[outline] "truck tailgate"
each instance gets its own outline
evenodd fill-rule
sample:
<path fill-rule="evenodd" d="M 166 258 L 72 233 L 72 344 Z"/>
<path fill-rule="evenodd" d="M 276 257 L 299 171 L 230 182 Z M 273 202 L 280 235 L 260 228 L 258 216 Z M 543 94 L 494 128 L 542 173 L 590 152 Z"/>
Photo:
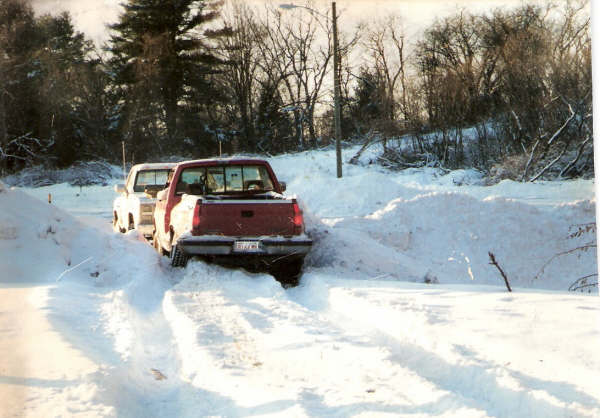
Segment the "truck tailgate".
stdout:
<path fill-rule="evenodd" d="M 294 201 L 288 200 L 271 199 L 273 200 L 220 200 L 216 201 L 204 200 L 200 204 L 199 217 L 200 221 L 198 227 L 194 229 L 193 235 L 203 235 L 248 236 L 280 235 L 287 236 L 294 235 Z"/>

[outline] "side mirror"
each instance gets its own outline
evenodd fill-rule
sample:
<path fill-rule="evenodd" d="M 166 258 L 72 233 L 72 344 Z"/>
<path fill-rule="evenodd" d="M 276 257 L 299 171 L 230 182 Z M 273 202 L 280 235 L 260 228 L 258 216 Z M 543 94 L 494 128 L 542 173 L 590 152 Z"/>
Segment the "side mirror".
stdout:
<path fill-rule="evenodd" d="M 114 190 L 115 192 L 120 194 L 122 193 L 126 193 L 126 189 L 124 184 L 115 184 L 114 186 Z"/>
<path fill-rule="evenodd" d="M 286 191 L 287 187 L 287 186 L 286 182 L 284 182 L 280 181 L 279 184 L 282 192 Z"/>
<path fill-rule="evenodd" d="M 162 201 L 166 199 L 167 195 L 167 193 L 168 189 L 166 189 L 159 191 L 156 195 L 156 197 L 158 201 Z"/>

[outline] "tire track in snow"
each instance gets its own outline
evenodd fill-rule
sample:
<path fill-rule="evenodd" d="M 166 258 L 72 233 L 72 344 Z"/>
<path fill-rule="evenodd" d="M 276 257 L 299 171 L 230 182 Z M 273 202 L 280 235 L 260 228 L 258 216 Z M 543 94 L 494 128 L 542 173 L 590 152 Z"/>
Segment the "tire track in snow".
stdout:
<path fill-rule="evenodd" d="M 120 416 L 181 417 L 197 416 L 193 411 L 202 394 L 181 379 L 181 359 L 175 346 L 171 327 L 165 318 L 163 310 L 163 302 L 166 293 L 179 278 L 181 272 L 170 268 L 166 259 L 158 259 L 151 274 L 139 274 L 123 288 L 110 294 L 111 301 L 104 304 L 103 311 L 105 322 L 113 336 L 114 349 L 121 355 L 122 363 L 111 372 L 111 377 L 121 381 L 127 393 L 126 400 L 118 396 L 116 408 Z"/>
<path fill-rule="evenodd" d="M 270 276 L 249 274 L 191 262 L 182 282 L 166 293 L 164 304 L 165 315 L 172 327 L 182 361 L 183 377 L 195 388 L 210 393 L 212 402 L 197 410 L 198 414 L 213 414 L 231 416 L 262 414 L 305 416 L 345 416 L 359 412 L 381 414 L 443 414 L 451 408 L 473 416 L 485 415 L 481 409 L 456 400 L 414 371 L 390 359 L 390 353 L 381 347 L 379 339 L 341 326 L 335 318 L 297 302 L 293 291 L 285 291 Z"/>
<path fill-rule="evenodd" d="M 387 359 L 393 364 L 406 368 L 438 389 L 446 392 L 444 402 L 450 409 L 465 408 L 481 411 L 484 415 L 502 417 L 527 416 L 561 417 L 566 416 L 580 416 L 595 417 L 600 413 L 600 404 L 598 400 L 569 384 L 543 381 L 495 362 L 483 359 L 466 347 L 453 344 L 449 341 L 431 340 L 436 336 L 412 333 L 419 328 L 427 328 L 431 322 L 442 321 L 440 312 L 431 312 L 445 305 L 433 305 L 428 308 L 413 302 L 409 291 L 404 301 L 405 306 L 401 309 L 394 309 L 393 304 L 381 305 L 383 299 L 378 295 L 376 304 L 368 302 L 369 290 L 348 288 L 346 281 L 343 287 L 336 287 L 328 297 L 327 313 L 332 322 L 355 332 L 361 329 L 390 354 Z M 375 289 L 375 293 L 392 293 L 393 289 Z M 368 287 L 376 288 L 377 284 L 369 283 Z M 437 300 L 434 294 L 432 300 Z"/>
<path fill-rule="evenodd" d="M 90 229 L 76 237 L 72 246 L 80 254 L 95 254 L 94 261 L 66 277 L 52 293 L 52 320 L 74 346 L 78 347 L 103 367 L 89 379 L 102 389 L 96 394 L 97 400 L 113 407 L 115 416 L 171 416 L 176 417 L 185 416 L 185 410 L 197 400 L 197 392 L 179 378 L 181 361 L 174 346 L 172 333 L 162 311 L 162 302 L 166 291 L 172 287 L 181 273 L 170 268 L 166 259 L 159 259 L 155 252 L 145 243 L 139 242 L 135 234 L 126 237 L 109 232 L 107 236 L 98 236 L 97 232 Z M 74 312 L 78 315 L 76 326 L 73 320 Z M 157 380 L 156 375 L 164 375 L 165 379 Z"/>

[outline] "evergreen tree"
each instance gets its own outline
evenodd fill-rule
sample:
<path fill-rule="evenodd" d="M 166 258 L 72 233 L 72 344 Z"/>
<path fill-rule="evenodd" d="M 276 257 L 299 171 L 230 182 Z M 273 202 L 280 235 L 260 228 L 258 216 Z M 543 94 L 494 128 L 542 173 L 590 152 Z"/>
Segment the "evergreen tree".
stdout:
<path fill-rule="evenodd" d="M 91 60 L 89 56 L 93 49 L 91 42 L 85 39 L 82 33 L 75 31 L 69 13 L 63 13 L 56 16 L 46 15 L 36 18 L 28 2 L 20 0 L 0 0 L 0 76 L 4 81 L 0 86 L 0 165 L 2 169 L 14 170 L 31 163 L 48 163 L 65 166 L 82 159 L 106 156 L 106 152 L 87 155 L 82 151 L 95 149 L 96 145 L 104 143 L 106 139 L 101 125 L 107 126 L 106 109 L 101 107 L 97 113 L 83 112 L 81 108 L 90 89 L 89 77 L 99 73 L 98 61 Z M 82 130 L 81 126 L 90 123 L 95 125 L 94 135 Z M 106 91 L 105 82 L 99 89 Z"/>
<path fill-rule="evenodd" d="M 35 73 L 33 53 L 39 44 L 37 35 L 33 10 L 28 4 L 20 0 L 0 0 L 0 125 L 0 170 L 14 170 L 23 165 L 21 158 L 25 158 L 11 145 L 14 139 L 27 133 L 30 126 L 30 121 L 37 113 L 34 101 L 36 95 L 30 79 Z"/>
<path fill-rule="evenodd" d="M 218 13 L 208 0 L 175 0 L 167 2 L 160 0 L 128 0 L 118 22 L 111 26 L 112 32 L 109 50 L 113 56 L 111 63 L 113 71 L 114 82 L 122 96 L 120 128 L 122 135 L 130 141 L 130 148 L 141 157 L 153 148 L 160 152 L 166 144 L 171 152 L 176 151 L 186 135 L 182 122 L 189 119 L 189 112 L 197 114 L 216 92 L 209 83 L 211 74 L 219 61 L 211 51 L 210 39 L 224 34 L 224 30 L 204 29 L 206 25 L 218 17 Z M 146 144 L 151 138 L 155 144 Z"/>
<path fill-rule="evenodd" d="M 42 138 L 49 138 L 53 143 L 53 153 L 59 165 L 69 165 L 76 161 L 87 158 L 82 154 L 90 147 L 89 137 L 83 134 L 77 127 L 85 116 L 78 112 L 82 96 L 88 87 L 87 74 L 94 71 L 94 63 L 86 58 L 93 48 L 91 42 L 86 40 L 81 32 L 75 31 L 70 15 L 66 12 L 55 16 L 48 15 L 42 16 L 37 21 L 38 33 L 41 38 L 41 43 L 36 55 L 36 61 L 39 65 L 40 76 L 35 79 L 39 98 L 40 126 L 38 135 Z"/>
<path fill-rule="evenodd" d="M 383 102 L 386 100 L 384 96 L 385 92 L 382 81 L 376 72 L 362 66 L 354 92 L 349 108 L 350 119 L 356 134 L 361 135 L 365 134 L 369 129 L 377 125 L 379 121 L 383 120 L 386 117 Z"/>
<path fill-rule="evenodd" d="M 260 85 L 260 90 L 256 113 L 255 128 L 257 141 L 256 150 L 261 153 L 275 154 L 285 152 L 294 147 L 295 142 L 292 122 L 286 112 L 282 111 L 283 106 L 283 101 L 276 87 L 268 81 Z"/>

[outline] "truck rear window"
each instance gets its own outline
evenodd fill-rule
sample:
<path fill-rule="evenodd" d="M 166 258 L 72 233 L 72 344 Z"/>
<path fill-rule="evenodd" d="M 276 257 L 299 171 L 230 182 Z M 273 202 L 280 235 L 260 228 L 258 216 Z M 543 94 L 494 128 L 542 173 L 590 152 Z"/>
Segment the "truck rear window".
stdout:
<path fill-rule="evenodd" d="M 144 170 L 138 172 L 137 175 L 134 187 L 134 192 L 144 192 L 146 186 L 164 186 L 166 183 L 169 170 Z"/>
<path fill-rule="evenodd" d="M 262 192 L 273 191 L 274 189 L 273 183 L 266 168 L 261 165 L 232 165 L 226 166 L 195 167 L 182 170 L 176 190 L 177 193 L 206 194 L 220 194 L 244 192 L 258 193 Z"/>

